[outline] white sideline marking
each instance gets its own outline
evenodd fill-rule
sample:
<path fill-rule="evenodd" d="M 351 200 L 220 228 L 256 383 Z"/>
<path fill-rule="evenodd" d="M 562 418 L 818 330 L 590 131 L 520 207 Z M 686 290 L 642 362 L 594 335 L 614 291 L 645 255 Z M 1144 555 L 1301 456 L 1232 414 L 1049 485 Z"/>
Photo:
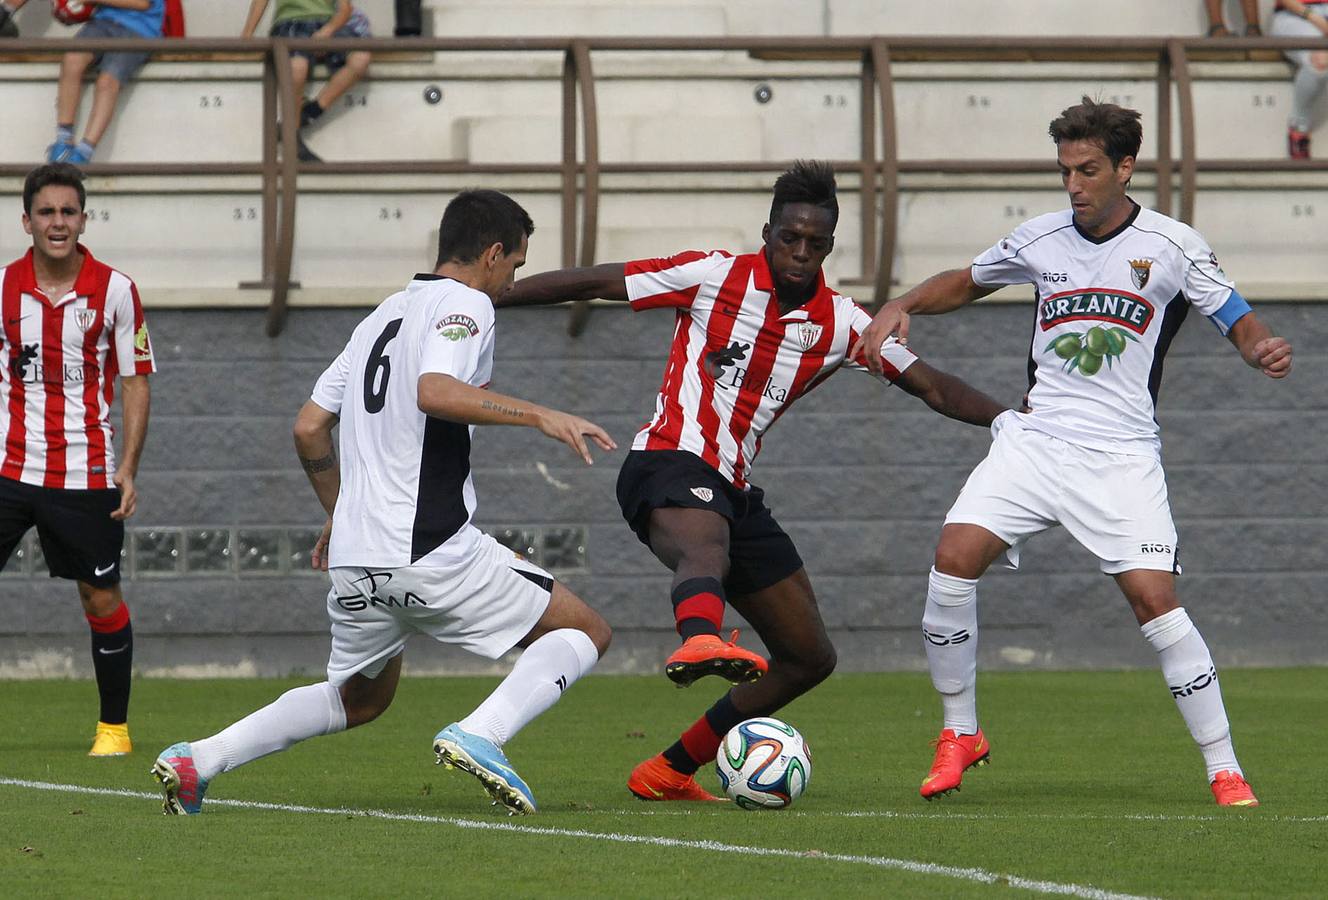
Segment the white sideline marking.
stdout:
<path fill-rule="evenodd" d="M 1091 900 L 1149 900 L 1143 897 L 1108 891 L 1090 886 L 1031 879 L 992 872 L 978 868 L 949 866 L 887 857 L 842 854 L 737 845 L 705 840 L 690 840 L 551 827 L 418 814 L 398 813 L 375 809 L 329 808 L 227 799 L 207 800 L 210 805 L 299 813 L 368 817 L 382 820 L 450 825 L 455 827 L 543 836 L 584 838 L 626 844 L 702 850 L 761 857 L 796 858 L 859 864 L 926 875 L 933 875 L 986 884 L 996 884 L 1048 894 L 1062 895 Z M 122 789 L 100 788 L 0 777 L 0 785 L 68 793 L 160 800 L 161 794 Z"/>
<path fill-rule="evenodd" d="M 776 815 L 791 818 L 866 818 L 930 820 L 1026 820 L 1033 819 L 1063 821 L 1145 821 L 1168 822 L 1216 822 L 1251 821 L 1289 823 L 1328 823 L 1328 816 L 1292 816 L 1232 809 L 1228 812 L 1209 814 L 1124 813 L 1116 814 L 1070 813 L 924 812 L 912 812 L 888 810 L 806 812 L 781 810 Z M 674 809 L 651 809 L 631 812 L 630 815 L 657 816 L 686 816 L 694 814 L 692 810 Z M 588 814 L 618 815 L 616 810 L 588 810 Z"/>

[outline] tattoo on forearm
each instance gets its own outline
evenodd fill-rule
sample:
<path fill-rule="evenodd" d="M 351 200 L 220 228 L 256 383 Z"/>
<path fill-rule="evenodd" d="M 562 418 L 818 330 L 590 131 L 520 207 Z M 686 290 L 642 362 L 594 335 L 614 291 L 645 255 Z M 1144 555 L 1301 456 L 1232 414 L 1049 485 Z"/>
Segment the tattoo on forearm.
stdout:
<path fill-rule="evenodd" d="M 314 459 L 308 459 L 300 456 L 300 461 L 306 473 L 312 475 L 326 471 L 335 467 L 336 463 L 335 454 L 330 452 L 322 457 Z"/>
<path fill-rule="evenodd" d="M 504 406 L 488 399 L 482 401 L 481 408 L 494 411 L 502 415 L 510 416 L 514 418 L 522 418 L 526 414 L 521 410 L 511 407 Z"/>

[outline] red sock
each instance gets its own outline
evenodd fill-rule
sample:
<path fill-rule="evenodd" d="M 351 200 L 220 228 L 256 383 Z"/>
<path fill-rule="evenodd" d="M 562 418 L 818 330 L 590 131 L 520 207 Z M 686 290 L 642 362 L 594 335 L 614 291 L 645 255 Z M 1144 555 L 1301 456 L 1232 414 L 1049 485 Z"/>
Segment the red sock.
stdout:
<path fill-rule="evenodd" d="M 725 593 L 721 582 L 718 578 L 702 577 L 688 579 L 673 589 L 671 597 L 674 609 L 675 625 L 679 634 L 684 640 L 699 634 L 720 634 L 725 602 Z"/>

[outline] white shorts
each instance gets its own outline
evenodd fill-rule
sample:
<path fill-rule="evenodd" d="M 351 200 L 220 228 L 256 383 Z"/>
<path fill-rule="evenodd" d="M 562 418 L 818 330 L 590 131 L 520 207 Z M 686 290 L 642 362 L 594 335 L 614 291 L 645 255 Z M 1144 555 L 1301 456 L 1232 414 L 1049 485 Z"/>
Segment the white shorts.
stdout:
<path fill-rule="evenodd" d="M 401 652 L 409 635 L 420 632 L 444 643 L 456 644 L 480 656 L 495 659 L 507 652 L 535 626 L 550 603 L 554 579 L 545 571 L 483 533 L 474 554 L 463 563 L 447 568 L 413 566 L 397 568 L 336 567 L 330 570 L 332 584 L 327 600 L 332 642 L 327 671 L 329 683 L 339 686 L 356 673 L 375 679 L 391 659 Z"/>
<path fill-rule="evenodd" d="M 994 426 L 995 438 L 986 458 L 975 468 L 944 521 L 982 526 L 1010 545 L 1007 556 L 1011 568 L 1018 568 L 1020 547 L 1029 537 L 1058 524 L 1099 559 L 1102 572 L 1111 575 L 1137 569 L 1180 572 L 1177 556 L 1177 535 L 1171 515 L 1164 473 L 1156 458 L 1096 450 L 1069 443 L 1025 426 L 1017 415 L 1003 415 Z"/>

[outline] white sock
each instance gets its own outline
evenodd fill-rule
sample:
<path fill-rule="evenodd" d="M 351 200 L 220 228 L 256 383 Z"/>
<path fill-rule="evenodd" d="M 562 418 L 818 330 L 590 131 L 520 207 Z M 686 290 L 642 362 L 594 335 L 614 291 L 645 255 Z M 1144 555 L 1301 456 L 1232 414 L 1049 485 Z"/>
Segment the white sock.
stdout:
<path fill-rule="evenodd" d="M 346 729 L 346 716 L 338 690 L 326 681 L 318 684 L 299 687 L 286 692 L 271 704 L 256 711 L 209 738 L 191 743 L 194 763 L 199 775 L 209 779 L 222 772 L 229 771 L 261 757 L 287 748 L 298 742 L 311 737 L 339 732 Z"/>
<path fill-rule="evenodd" d="M 978 627 L 976 605 L 977 580 L 961 578 L 940 573 L 933 567 L 930 572 L 923 622 L 924 643 L 933 685 L 942 696 L 945 728 L 953 729 L 956 734 L 974 734 L 978 731 L 976 708 L 977 635 Z"/>
<path fill-rule="evenodd" d="M 1328 81 L 1328 73 L 1319 71 L 1306 64 L 1298 68 L 1293 80 L 1293 106 L 1289 124 L 1294 130 L 1308 133 L 1311 129 L 1313 114 L 1319 97 Z"/>
<path fill-rule="evenodd" d="M 1209 650 L 1184 608 L 1177 608 L 1141 625 L 1141 632 L 1158 653 L 1163 675 L 1189 730 L 1204 756 L 1209 782 L 1218 771 L 1228 770 L 1243 774 L 1236 759 L 1216 671 Z"/>
<path fill-rule="evenodd" d="M 551 632 L 534 641 L 521 655 L 511 673 L 471 714 L 458 723 L 462 730 L 486 738 L 501 747 L 531 721 L 554 704 L 565 690 L 580 677 L 590 671 L 598 661 L 598 653 L 588 634 L 577 629 L 563 628 Z"/>

